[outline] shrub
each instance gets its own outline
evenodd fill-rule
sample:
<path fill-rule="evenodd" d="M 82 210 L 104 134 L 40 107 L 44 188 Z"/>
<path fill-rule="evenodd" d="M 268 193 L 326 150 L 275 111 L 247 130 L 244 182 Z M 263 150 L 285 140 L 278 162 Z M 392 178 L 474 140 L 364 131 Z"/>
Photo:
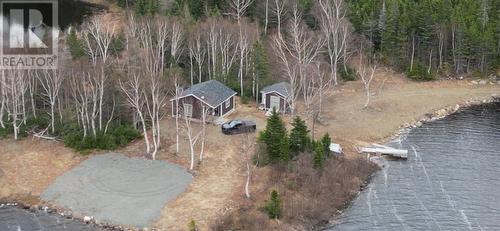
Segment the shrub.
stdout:
<path fill-rule="evenodd" d="M 249 102 L 252 98 L 253 97 L 243 96 L 241 98 L 241 103 L 244 104 L 248 104 Z"/>
<path fill-rule="evenodd" d="M 193 220 L 191 220 L 188 224 L 188 230 L 191 231 L 195 231 L 197 230 L 197 226 L 195 221 Z"/>
<path fill-rule="evenodd" d="M 277 191 L 275 190 L 274 189 L 271 193 L 271 195 L 270 199 L 265 206 L 265 210 L 268 215 L 270 219 L 276 219 L 280 218 L 282 211 L 282 203 L 279 195 Z"/>
<path fill-rule="evenodd" d="M 345 67 L 341 67 L 339 71 L 338 71 L 341 77 L 344 81 L 354 81 L 358 79 L 358 76 L 355 70 L 354 69 L 347 66 L 344 68 Z"/>
<path fill-rule="evenodd" d="M 50 120 L 48 116 L 44 115 L 40 115 L 35 118 L 36 117 L 28 117 L 25 124 L 21 124 L 19 131 L 19 136 L 22 137 L 26 137 L 30 131 L 39 131 L 44 129 L 50 126 Z"/>
<path fill-rule="evenodd" d="M 133 140 L 137 139 L 142 137 L 141 133 L 130 125 L 129 124 L 125 124 L 117 127 L 110 131 L 109 133 L 114 136 L 115 139 L 118 146 L 122 146 L 127 144 Z"/>
<path fill-rule="evenodd" d="M 12 127 L 7 124 L 6 123 L 6 127 L 4 128 L 0 128 L 0 138 L 5 138 L 10 134 L 13 132 L 13 131 Z"/>
<path fill-rule="evenodd" d="M 65 145 L 69 147 L 73 148 L 79 151 L 86 151 L 94 149 L 109 150 L 113 150 L 118 148 L 127 144 L 133 140 L 141 137 L 141 133 L 129 125 L 125 124 L 119 126 L 110 128 L 107 133 L 99 132 L 95 137 L 91 134 L 87 134 L 84 138 L 83 131 L 78 127 L 73 126 L 75 125 L 70 125 L 64 128 L 61 134 L 63 134 Z"/>
<path fill-rule="evenodd" d="M 413 68 L 411 71 L 409 67 L 407 71 L 406 72 L 407 76 L 412 79 L 420 81 L 427 81 L 434 80 L 435 78 L 435 76 L 433 72 L 430 73 L 428 72 L 426 67 L 419 63 L 414 63 Z"/>
<path fill-rule="evenodd" d="M 30 131 L 39 131 L 48 127 L 49 123 L 49 120 L 47 116 L 38 116 L 37 118 L 31 117 L 27 118 L 25 123 L 22 123 L 20 119 L 17 123 L 21 123 L 19 126 L 18 137 L 26 137 Z M 4 138 L 8 136 L 9 134 L 13 134 L 14 133 L 14 129 L 12 123 L 4 123 L 5 127 L 6 128 L 0 128 L 0 138 Z"/>

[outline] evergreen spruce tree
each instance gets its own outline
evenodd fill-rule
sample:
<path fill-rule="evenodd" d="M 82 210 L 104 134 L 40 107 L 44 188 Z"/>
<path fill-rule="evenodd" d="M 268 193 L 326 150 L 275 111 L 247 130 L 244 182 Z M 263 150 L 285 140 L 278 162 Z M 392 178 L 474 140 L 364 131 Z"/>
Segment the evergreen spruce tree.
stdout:
<path fill-rule="evenodd" d="M 325 160 L 324 151 L 324 147 L 322 143 L 320 142 L 315 142 L 314 147 L 314 154 L 313 163 L 313 167 L 317 169 L 321 169 L 324 165 Z"/>
<path fill-rule="evenodd" d="M 280 218 L 282 211 L 282 203 L 279 195 L 277 191 L 275 190 L 274 189 L 271 193 L 271 197 L 269 201 L 267 203 L 265 207 L 265 209 L 270 219 L 276 219 Z"/>
<path fill-rule="evenodd" d="M 297 153 L 306 151 L 309 146 L 310 142 L 310 139 L 308 134 L 309 132 L 304 120 L 297 116 L 294 120 L 292 124 L 293 127 L 290 134 L 290 150 L 296 154 Z"/>
<path fill-rule="evenodd" d="M 253 67 L 256 77 L 256 81 L 259 86 L 262 86 L 269 78 L 269 73 L 270 71 L 268 57 L 266 53 L 266 51 L 262 46 L 262 44 L 258 41 L 253 45 L 252 54 L 252 63 Z"/>
<path fill-rule="evenodd" d="M 283 136 L 280 142 L 280 161 L 285 164 L 290 160 L 290 144 L 289 139 L 286 135 L 284 136 Z"/>
<path fill-rule="evenodd" d="M 67 44 L 70 51 L 70 53 L 73 59 L 78 59 L 84 56 L 85 55 L 85 51 L 81 42 L 78 38 L 76 34 L 76 30 L 74 27 L 70 27 L 70 32 L 67 38 Z"/>
<path fill-rule="evenodd" d="M 146 0 L 136 0 L 135 2 L 134 0 L 135 13 L 138 15 L 142 16 L 146 14 Z"/>
<path fill-rule="evenodd" d="M 181 16 L 185 6 L 186 2 L 185 1 L 187 0 L 174 0 L 172 4 L 170 9 L 167 10 L 167 15 L 170 15 Z"/>
<path fill-rule="evenodd" d="M 117 2 L 118 6 L 123 8 L 127 7 L 127 0 L 117 0 Z"/>
<path fill-rule="evenodd" d="M 327 133 L 322 137 L 321 142 L 322 143 L 324 150 L 324 152 L 328 158 L 330 151 L 330 149 L 331 139 L 328 133 Z"/>
<path fill-rule="evenodd" d="M 159 7 L 159 1 L 157 0 L 145 0 L 145 14 L 152 15 L 158 13 Z"/>
<path fill-rule="evenodd" d="M 203 17 L 205 12 L 205 2 L 202 0 L 188 0 L 189 2 L 189 6 L 190 12 L 192 16 L 196 21 Z"/>
<path fill-rule="evenodd" d="M 268 159 L 272 162 L 276 163 L 283 157 L 282 153 L 284 152 L 284 148 L 282 148 L 282 143 L 288 142 L 283 140 L 287 135 L 286 129 L 284 124 L 278 113 L 274 109 L 272 114 L 267 120 L 266 128 L 260 135 L 260 139 L 266 146 L 266 150 L 268 155 Z"/>

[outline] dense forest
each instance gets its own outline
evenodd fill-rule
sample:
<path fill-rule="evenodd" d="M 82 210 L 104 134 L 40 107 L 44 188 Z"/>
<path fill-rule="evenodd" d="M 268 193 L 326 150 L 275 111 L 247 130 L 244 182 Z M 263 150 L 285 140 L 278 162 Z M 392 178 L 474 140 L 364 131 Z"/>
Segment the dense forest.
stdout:
<path fill-rule="evenodd" d="M 380 54 L 385 62 L 396 67 L 401 70 L 423 69 L 432 72 L 461 74 L 474 72 L 478 75 L 483 75 L 493 68 L 497 68 L 500 63 L 500 2 L 493 0 L 422 0 L 418 1 L 410 0 L 360 0 L 358 1 L 349 1 L 349 17 L 357 32 L 367 37 L 374 45 L 374 52 Z"/>

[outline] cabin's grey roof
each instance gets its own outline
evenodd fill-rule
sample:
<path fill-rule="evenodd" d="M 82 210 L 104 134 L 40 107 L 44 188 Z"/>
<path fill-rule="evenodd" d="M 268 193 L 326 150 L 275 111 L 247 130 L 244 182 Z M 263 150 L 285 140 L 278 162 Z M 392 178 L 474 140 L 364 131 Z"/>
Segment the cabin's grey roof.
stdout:
<path fill-rule="evenodd" d="M 208 106 L 217 107 L 225 101 L 232 96 L 236 94 L 235 91 L 216 80 L 210 80 L 208 81 L 193 85 L 187 89 L 184 90 L 182 96 L 183 97 L 190 95 L 193 95 L 210 105 Z"/>
<path fill-rule="evenodd" d="M 281 82 L 268 86 L 264 87 L 261 91 L 261 93 L 277 92 L 285 97 L 288 97 L 290 94 L 291 90 L 291 86 L 289 83 L 285 82 Z"/>

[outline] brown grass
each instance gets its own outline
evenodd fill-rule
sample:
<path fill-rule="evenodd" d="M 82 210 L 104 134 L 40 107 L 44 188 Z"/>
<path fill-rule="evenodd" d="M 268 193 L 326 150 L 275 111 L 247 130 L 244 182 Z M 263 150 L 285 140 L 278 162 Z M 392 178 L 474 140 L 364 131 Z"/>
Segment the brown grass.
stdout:
<path fill-rule="evenodd" d="M 0 140 L 0 169 L 4 173 L 0 178 L 0 199 L 6 200 L 11 199 L 15 199 L 22 200 L 26 198 L 38 197 L 46 187 L 48 187 L 56 178 L 76 165 L 81 161 L 80 155 L 65 147 L 62 143 L 58 142 L 28 138 L 19 141 L 15 141 L 10 139 Z"/>
<path fill-rule="evenodd" d="M 266 189 L 261 191 L 256 197 L 248 201 L 243 201 L 239 210 L 216 221 L 212 226 L 212 230 L 286 230 L 299 227 L 303 230 L 311 230 L 325 224 L 333 218 L 337 211 L 343 209 L 350 200 L 356 196 L 361 187 L 367 182 L 368 178 L 376 169 L 375 165 L 360 157 L 355 158 L 333 157 L 328 159 L 324 169 L 318 170 L 313 168 L 312 154 L 306 153 L 299 156 L 297 160 L 292 162 L 286 167 L 281 166 L 267 167 L 269 176 Z M 283 201 L 283 214 L 279 221 L 270 221 L 262 209 L 272 189 L 276 189 L 280 194 Z"/>

